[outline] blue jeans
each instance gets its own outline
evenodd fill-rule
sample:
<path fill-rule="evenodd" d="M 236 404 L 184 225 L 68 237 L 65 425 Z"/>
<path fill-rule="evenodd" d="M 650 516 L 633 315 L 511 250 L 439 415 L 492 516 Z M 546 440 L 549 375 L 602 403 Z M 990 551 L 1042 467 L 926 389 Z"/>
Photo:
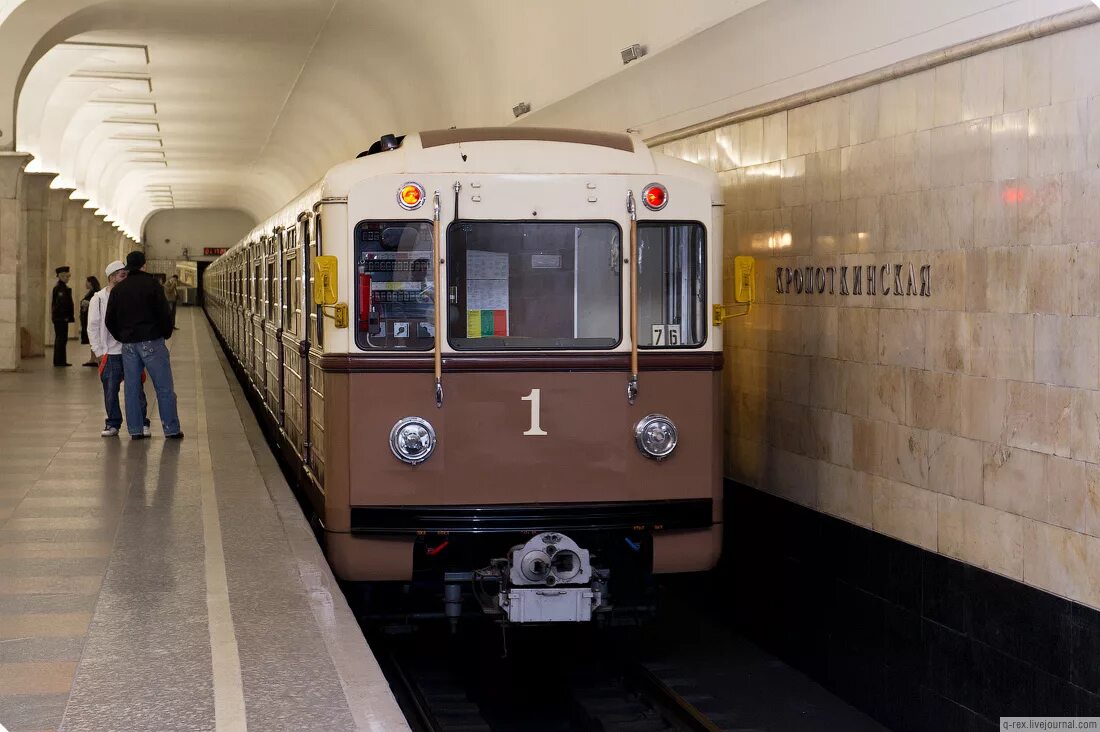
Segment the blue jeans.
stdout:
<path fill-rule="evenodd" d="M 181 432 L 174 389 L 169 353 L 163 338 L 135 343 L 123 343 L 122 354 L 126 400 L 126 419 L 128 430 L 131 435 L 142 435 L 142 423 L 139 393 L 141 389 L 140 375 L 143 368 L 147 371 L 153 383 L 164 434 L 173 435 Z"/>
<path fill-rule="evenodd" d="M 108 355 L 101 377 L 104 393 L 104 400 L 107 417 L 105 427 L 119 429 L 123 422 L 119 398 L 119 389 L 123 381 L 124 370 L 122 355 Z M 139 388 L 138 395 L 140 404 L 141 422 L 142 426 L 150 424 L 147 418 L 147 402 L 144 390 Z"/>

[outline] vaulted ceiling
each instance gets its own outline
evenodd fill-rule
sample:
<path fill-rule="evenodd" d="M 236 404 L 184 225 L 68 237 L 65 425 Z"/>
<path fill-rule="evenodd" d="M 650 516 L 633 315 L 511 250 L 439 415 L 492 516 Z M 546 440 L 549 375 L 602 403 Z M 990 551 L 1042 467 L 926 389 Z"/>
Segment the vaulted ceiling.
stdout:
<path fill-rule="evenodd" d="M 354 156 L 384 132 L 511 123 L 515 103 L 527 101 L 536 109 L 576 93 L 625 69 L 619 51 L 634 43 L 644 44 L 652 56 L 762 0 L 697 0 L 594 3 L 587 0 L 562 0 L 556 3 L 471 1 L 399 4 L 367 0 L 0 0 L 0 148 L 32 153 L 31 170 L 59 173 L 54 187 L 74 188 L 136 238 L 149 215 L 162 208 L 240 208 L 258 219 L 270 214 L 337 162 Z"/>

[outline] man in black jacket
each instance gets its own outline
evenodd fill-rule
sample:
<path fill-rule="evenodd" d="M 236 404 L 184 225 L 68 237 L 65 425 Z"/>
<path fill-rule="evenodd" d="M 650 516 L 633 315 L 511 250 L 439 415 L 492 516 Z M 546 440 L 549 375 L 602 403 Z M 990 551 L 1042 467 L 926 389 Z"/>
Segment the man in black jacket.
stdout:
<path fill-rule="evenodd" d="M 109 299 L 104 317 L 106 329 L 121 343 L 125 390 L 126 424 L 132 440 L 147 439 L 142 432 L 143 423 L 140 404 L 141 374 L 143 369 L 148 372 L 155 389 L 162 426 L 167 439 L 183 439 L 178 416 L 169 353 L 164 341 L 171 337 L 173 329 L 170 310 L 163 289 L 153 276 L 144 271 L 145 257 L 139 250 L 127 254 L 126 265 L 129 275 L 115 286 Z"/>
<path fill-rule="evenodd" d="M 71 276 L 69 266 L 59 266 L 55 270 L 58 280 L 52 291 L 51 302 L 51 319 L 53 323 L 55 334 L 53 365 L 57 367 L 72 366 L 67 361 L 66 351 L 69 324 L 74 322 L 74 305 L 71 288 L 66 285 Z"/>

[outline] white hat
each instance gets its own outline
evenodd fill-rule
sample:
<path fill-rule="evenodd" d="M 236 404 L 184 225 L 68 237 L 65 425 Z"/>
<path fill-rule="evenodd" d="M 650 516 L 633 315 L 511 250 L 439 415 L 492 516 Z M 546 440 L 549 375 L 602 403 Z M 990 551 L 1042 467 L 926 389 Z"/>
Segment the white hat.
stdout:
<path fill-rule="evenodd" d="M 121 260 L 116 260 L 108 264 L 105 270 L 106 276 L 109 277 L 116 272 L 120 270 L 125 269 L 125 265 Z"/>

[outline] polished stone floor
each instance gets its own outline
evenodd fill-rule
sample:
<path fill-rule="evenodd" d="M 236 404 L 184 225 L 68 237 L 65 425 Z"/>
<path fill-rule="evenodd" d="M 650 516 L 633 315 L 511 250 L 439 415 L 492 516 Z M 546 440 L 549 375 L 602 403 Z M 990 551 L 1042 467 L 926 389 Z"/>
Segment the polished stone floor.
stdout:
<path fill-rule="evenodd" d="M 383 730 L 408 729 L 372 656 L 199 310 L 184 308 L 170 348 L 184 441 L 165 441 L 148 383 L 154 439 L 102 438 L 102 393 L 95 369 L 78 367 L 53 369 L 49 357 L 25 360 L 19 373 L 0 373 L 0 725 L 12 732 L 63 730 L 70 732 L 209 730 Z M 83 361 L 83 347 L 70 344 L 70 362 Z"/>

